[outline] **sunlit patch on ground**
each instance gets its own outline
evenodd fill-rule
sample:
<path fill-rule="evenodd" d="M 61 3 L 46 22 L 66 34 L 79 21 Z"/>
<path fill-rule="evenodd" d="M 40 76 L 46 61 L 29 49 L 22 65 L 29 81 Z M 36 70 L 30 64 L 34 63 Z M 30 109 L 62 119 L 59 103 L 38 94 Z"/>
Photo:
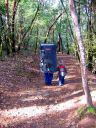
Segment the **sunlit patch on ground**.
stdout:
<path fill-rule="evenodd" d="M 42 96 L 32 96 L 28 98 L 22 98 L 21 101 L 32 101 L 46 99 Z"/>
<path fill-rule="evenodd" d="M 18 109 L 16 108 L 8 110 L 0 111 L 0 116 L 2 119 L 1 118 L 0 123 L 9 124 L 11 123 L 20 122 L 31 117 L 35 118 L 41 115 L 45 115 L 46 113 L 48 114 L 52 114 L 53 112 L 53 114 L 57 112 L 61 112 L 61 111 L 63 112 L 65 110 L 76 108 L 80 106 L 81 105 L 86 104 L 86 101 L 84 95 L 79 97 L 74 97 L 74 98 L 69 100 L 65 102 L 60 103 L 56 102 L 54 103 L 56 104 L 41 106 L 35 106 L 18 108 Z M 93 101 L 94 99 L 96 102 L 96 91 L 93 91 L 92 94 Z M 72 95 L 78 94 L 79 93 L 83 91 L 81 90 L 82 91 L 78 91 L 71 94 Z M 42 98 L 44 97 L 39 96 L 41 97 L 39 97 L 38 96 L 33 99 L 36 100 L 36 98 Z M 25 98 L 24 100 L 26 100 Z"/>
<path fill-rule="evenodd" d="M 16 124 L 16 126 L 20 124 L 21 122 L 22 127 L 20 126 L 18 128 L 23 128 L 24 122 L 25 124 L 27 119 L 28 123 L 32 123 L 32 126 L 29 127 L 25 126 L 25 128 L 43 128 L 40 124 L 43 122 L 44 124 L 44 128 L 55 128 L 59 128 L 59 124 L 61 128 L 63 128 L 69 126 L 70 126 L 70 122 L 71 120 L 73 122 L 73 127 L 75 123 L 72 120 L 73 119 L 76 108 L 86 104 L 86 101 L 82 87 L 82 83 L 80 73 L 80 69 L 78 69 L 78 65 L 77 60 L 73 61 L 75 60 L 70 56 L 66 55 L 62 56 L 60 53 L 59 58 L 60 59 L 62 57 L 64 59 L 66 65 L 68 70 L 68 74 L 65 78 L 65 85 L 61 87 L 59 86 L 58 85 L 58 76 L 54 76 L 53 82 L 52 86 L 46 86 L 44 83 L 43 73 L 42 75 L 40 75 L 38 66 L 37 57 L 36 60 L 36 64 L 33 63 L 33 60 L 31 63 L 30 58 L 32 59 L 32 56 L 27 59 L 29 59 L 29 61 L 26 61 L 26 58 L 19 57 L 22 58 L 23 65 L 20 61 L 20 66 L 19 64 L 17 64 L 17 68 L 21 69 L 21 66 L 23 66 L 22 70 L 22 74 L 21 76 L 19 72 L 19 76 L 15 74 L 16 73 L 12 71 L 17 71 L 11 68 L 15 68 L 14 63 L 13 61 L 9 61 L 6 65 L 6 62 L 3 63 L 3 66 L 1 63 L 1 71 L 4 70 L 4 72 L 1 72 L 0 77 L 0 83 L 1 81 L 0 89 L 2 98 L 1 96 L 0 98 L 1 102 L 0 107 L 1 107 L 0 112 L 0 124 L 4 124 L 6 125 L 8 124 L 12 126 L 12 125 Z M 91 88 L 91 93 L 93 101 L 96 101 L 96 95 L 95 86 L 93 85 L 94 88 Z M 90 85 L 94 84 L 90 81 L 94 81 L 96 80 L 96 76 L 92 76 L 88 75 L 90 84 Z M 42 119 L 38 121 L 37 120 L 38 127 L 36 127 L 34 120 L 38 118 Z M 33 71 L 37 73 L 39 75 L 33 75 Z M 65 122 L 68 122 L 69 124 L 65 126 Z M 55 127 L 56 122 L 58 127 Z M 54 122 L 52 122 L 53 117 L 54 118 Z M 41 118 L 41 117 L 45 117 L 46 118 Z M 19 58 L 18 61 L 19 63 Z M 13 66 L 10 65 L 12 64 Z"/>

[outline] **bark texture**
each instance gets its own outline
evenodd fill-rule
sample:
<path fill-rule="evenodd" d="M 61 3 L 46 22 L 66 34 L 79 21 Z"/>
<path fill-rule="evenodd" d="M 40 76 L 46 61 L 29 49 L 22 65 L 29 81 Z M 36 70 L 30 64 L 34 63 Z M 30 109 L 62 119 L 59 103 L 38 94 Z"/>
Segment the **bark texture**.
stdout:
<path fill-rule="evenodd" d="M 74 29 L 75 29 L 77 41 L 80 52 L 80 58 L 81 68 L 82 82 L 83 87 L 86 99 L 87 106 L 93 106 L 92 100 L 88 84 L 87 72 L 86 65 L 85 49 L 84 48 L 82 36 L 79 24 L 78 23 L 78 18 L 75 7 L 74 2 L 74 0 L 69 0 L 70 11 L 71 13 L 72 18 L 74 25 Z"/>

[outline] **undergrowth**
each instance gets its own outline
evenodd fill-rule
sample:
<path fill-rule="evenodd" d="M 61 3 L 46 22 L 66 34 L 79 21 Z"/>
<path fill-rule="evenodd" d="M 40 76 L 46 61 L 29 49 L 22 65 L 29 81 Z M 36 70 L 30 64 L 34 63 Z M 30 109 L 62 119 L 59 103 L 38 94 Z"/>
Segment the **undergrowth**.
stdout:
<path fill-rule="evenodd" d="M 80 118 L 82 118 L 88 115 L 95 116 L 96 118 L 96 107 L 92 107 L 82 106 L 84 107 L 80 107 L 77 111 L 77 116 Z"/>

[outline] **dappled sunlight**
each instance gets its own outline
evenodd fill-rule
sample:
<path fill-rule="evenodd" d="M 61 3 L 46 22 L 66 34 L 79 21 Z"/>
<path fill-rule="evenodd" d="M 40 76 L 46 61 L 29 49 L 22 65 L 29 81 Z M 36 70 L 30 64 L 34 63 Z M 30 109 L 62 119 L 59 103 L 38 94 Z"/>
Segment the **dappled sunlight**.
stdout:
<path fill-rule="evenodd" d="M 95 101 L 96 101 L 96 90 L 95 90 L 91 92 L 92 100 Z"/>
<path fill-rule="evenodd" d="M 74 71 L 76 68 L 76 66 L 67 66 L 70 67 L 69 70 L 70 71 Z"/>
<path fill-rule="evenodd" d="M 24 96 L 29 95 L 29 96 L 33 94 L 36 89 L 33 88 L 29 90 L 22 89 L 21 91 L 14 92 L 10 92 L 12 91 L 7 92 L 7 96 L 13 97 L 20 96 Z"/>
<path fill-rule="evenodd" d="M 79 91 L 75 91 L 70 95 L 75 95 L 84 91 L 80 90 L 77 90 Z"/>
<path fill-rule="evenodd" d="M 58 111 L 62 111 L 75 108 L 78 107 L 83 104 L 86 104 L 86 100 L 84 95 L 77 97 L 75 96 L 64 102 L 58 103 L 58 101 L 55 101 L 55 103 L 50 105 L 40 106 L 32 106 L 28 107 L 16 108 L 13 109 L 0 111 L 0 116 L 2 119 L 1 121 L 0 119 L 0 123 L 2 122 L 6 124 L 7 123 L 11 123 L 9 122 L 13 123 L 16 122 L 20 122 L 27 119 L 31 117 L 35 118 L 41 115 L 43 115 L 47 113 L 48 114 L 54 113 L 53 114 Z M 91 92 L 93 100 L 96 100 L 96 91 L 93 91 Z M 75 91 L 69 96 L 72 97 L 70 96 L 75 95 L 82 92 L 82 90 L 78 90 L 80 91 Z M 44 97 L 40 96 L 38 97 L 37 95 L 36 99 L 33 100 L 35 100 L 39 98 L 41 98 L 41 99 Z M 29 101 L 31 98 L 31 100 L 34 98 L 30 97 Z M 25 101 L 28 99 L 25 99 L 27 98 L 23 99 Z"/>
<path fill-rule="evenodd" d="M 86 99 L 85 95 L 78 97 L 78 104 L 86 104 Z M 95 101 L 96 101 L 96 89 L 95 91 L 91 91 L 92 100 Z"/>
<path fill-rule="evenodd" d="M 67 78 L 65 79 L 76 78 L 76 74 L 72 75 L 69 75 L 65 77 Z"/>
<path fill-rule="evenodd" d="M 47 99 L 40 95 L 38 96 L 33 96 L 26 98 L 21 98 L 20 100 L 25 102 L 26 101 L 33 101 L 38 100 L 42 100 Z"/>
<path fill-rule="evenodd" d="M 37 117 L 41 115 L 43 115 L 47 113 L 48 114 L 53 113 L 54 115 L 54 112 L 58 111 L 62 111 L 66 109 L 70 109 L 70 108 L 74 107 L 74 100 L 69 100 L 71 101 L 67 101 L 67 102 L 55 105 L 46 106 L 40 107 L 42 106 L 35 106 L 22 108 L 16 109 L 17 108 L 13 109 L 7 111 L 6 109 L 5 111 L 1 112 L 1 116 L 2 120 L 1 119 L 0 123 L 3 122 L 4 124 L 8 123 L 9 125 L 11 121 L 11 123 L 20 122 L 29 118 L 32 117 L 36 118 Z M 4 117 L 4 121 L 3 119 L 2 117 Z"/>
<path fill-rule="evenodd" d="M 18 72 L 14 73 L 12 71 L 12 77 L 10 74 L 6 75 L 6 84 L 1 81 L 2 85 L 0 85 L 1 92 L 2 92 L 1 96 L 0 117 L 0 124 L 4 124 L 6 126 L 15 126 L 20 128 L 24 126 L 26 124 L 25 128 L 27 128 L 28 124 L 31 124 L 30 127 L 35 127 L 35 125 L 34 125 L 37 121 L 37 125 L 40 125 L 41 122 L 44 126 L 49 128 L 49 124 L 51 124 L 50 126 L 57 121 L 58 124 L 59 121 L 64 121 L 61 123 L 65 125 L 62 126 L 68 126 L 64 124 L 66 119 L 66 122 L 71 122 L 75 115 L 75 110 L 80 107 L 84 105 L 86 105 L 86 100 L 82 86 L 81 74 L 80 73 L 80 68 L 78 68 L 78 63 L 77 63 L 72 59 L 66 55 L 66 56 L 63 58 L 61 54 L 60 58 L 62 57 L 63 60 L 64 58 L 65 63 L 68 72 L 65 78 L 65 82 L 64 86 L 58 86 L 58 72 L 54 73 L 54 76 L 51 87 L 44 84 L 44 78 L 43 73 L 39 73 L 38 63 L 37 61 L 37 65 L 33 64 L 32 60 L 24 61 L 24 66 L 23 64 L 24 69 L 20 66 L 22 72 Z M 91 75 L 91 77 L 89 73 L 88 78 L 91 90 L 91 94 L 93 102 L 96 101 L 96 92 L 95 88 L 96 76 Z M 51 120 L 54 118 L 54 121 Z M 61 120 L 57 120 L 61 118 Z M 42 126 L 38 127 L 42 128 Z M 24 60 L 26 60 L 25 57 Z M 91 87 L 93 86 L 94 88 Z"/>
<path fill-rule="evenodd" d="M 41 107 L 33 106 L 31 107 L 26 107 L 17 109 L 17 108 L 12 109 L 7 111 L 7 110 L 0 112 L 0 118 L 1 116 L 2 120 L 0 120 L 0 123 L 4 122 L 2 123 L 6 124 L 8 123 L 9 125 L 11 121 L 11 123 L 20 122 L 31 117 L 35 117 L 34 118 L 43 114 L 47 112 L 46 111 L 45 107 Z"/>
<path fill-rule="evenodd" d="M 31 95 L 34 91 L 36 89 L 33 88 L 29 90 L 23 90 L 25 91 L 21 90 L 23 91 L 19 91 L 18 90 L 17 95 L 28 95 L 26 94 Z"/>
<path fill-rule="evenodd" d="M 57 91 L 61 91 L 62 88 L 64 88 L 64 86 L 60 87 L 61 86 L 43 86 L 42 89 L 42 91 L 46 91 L 44 92 L 51 91 L 51 92 L 54 91 L 54 92 Z"/>
<path fill-rule="evenodd" d="M 64 90 L 65 86 L 45 86 L 41 89 L 43 90 L 41 91 L 46 93 L 47 92 L 48 93 L 53 92 L 51 93 L 57 92 L 61 93 L 59 92 L 62 91 L 63 88 Z M 48 92 L 48 91 L 49 91 L 50 92 Z"/>

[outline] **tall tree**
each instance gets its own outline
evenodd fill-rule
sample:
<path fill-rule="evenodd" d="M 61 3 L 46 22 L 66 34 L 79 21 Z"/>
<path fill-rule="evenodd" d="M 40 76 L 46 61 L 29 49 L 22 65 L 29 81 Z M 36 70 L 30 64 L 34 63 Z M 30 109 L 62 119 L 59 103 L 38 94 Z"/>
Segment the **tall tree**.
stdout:
<path fill-rule="evenodd" d="M 57 44 L 58 52 L 61 52 L 61 49 L 63 54 L 63 49 L 62 40 L 61 33 L 58 33 L 58 40 Z"/>
<path fill-rule="evenodd" d="M 20 1 L 21 0 L 14 0 L 13 5 L 12 19 L 12 51 L 14 54 L 15 50 L 16 41 L 15 38 L 15 18 L 18 5 Z"/>
<path fill-rule="evenodd" d="M 88 84 L 87 73 L 86 64 L 85 59 L 86 61 L 85 53 L 85 49 L 84 48 L 82 36 L 79 24 L 78 23 L 78 19 L 74 3 L 74 0 L 69 0 L 69 5 L 72 18 L 74 24 L 75 34 L 76 32 L 77 41 L 80 53 L 80 62 L 81 68 L 82 82 L 83 87 L 86 99 L 87 105 L 88 106 L 93 106 L 92 100 Z"/>

